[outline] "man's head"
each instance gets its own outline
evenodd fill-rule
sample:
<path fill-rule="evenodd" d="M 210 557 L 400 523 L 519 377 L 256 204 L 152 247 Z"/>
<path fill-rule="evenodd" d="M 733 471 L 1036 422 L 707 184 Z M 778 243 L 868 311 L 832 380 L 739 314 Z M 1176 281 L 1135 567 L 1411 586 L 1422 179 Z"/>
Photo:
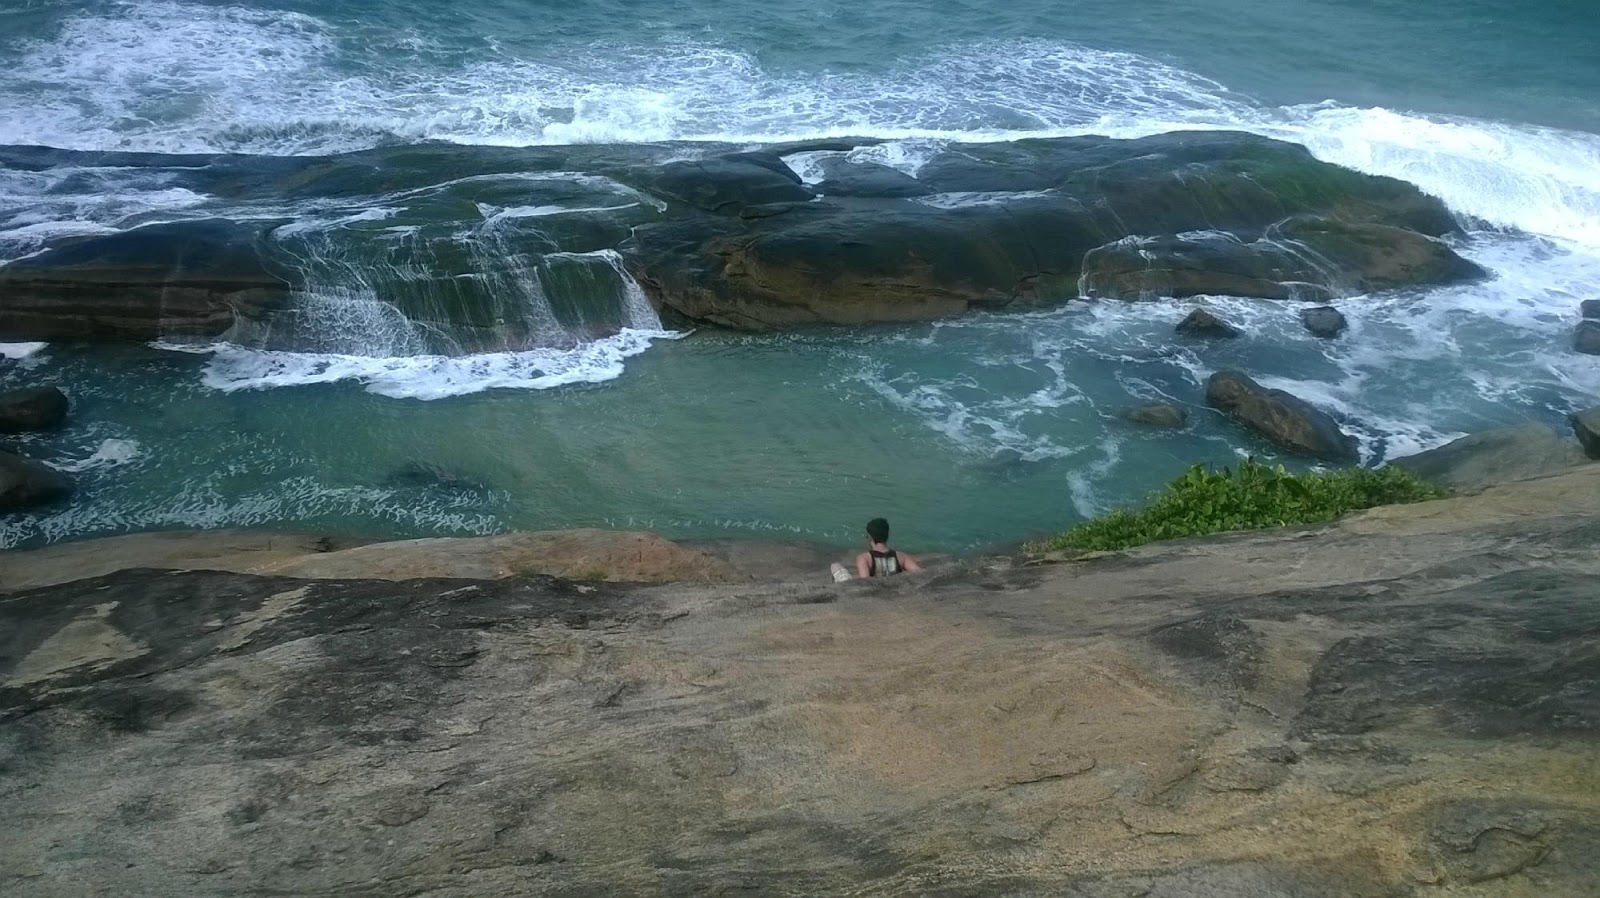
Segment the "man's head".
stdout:
<path fill-rule="evenodd" d="M 886 544 L 889 537 L 889 524 L 885 518 L 874 518 L 866 524 L 866 532 L 872 542 L 879 544 Z"/>

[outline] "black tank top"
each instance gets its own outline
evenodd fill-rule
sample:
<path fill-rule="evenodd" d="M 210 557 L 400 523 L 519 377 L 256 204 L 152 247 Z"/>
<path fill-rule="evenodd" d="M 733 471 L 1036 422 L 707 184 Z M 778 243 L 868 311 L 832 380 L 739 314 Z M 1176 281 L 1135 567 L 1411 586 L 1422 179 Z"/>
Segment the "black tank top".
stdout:
<path fill-rule="evenodd" d="M 869 576 L 876 577 L 893 575 L 902 572 L 901 566 L 896 552 L 892 550 L 881 552 L 869 550 L 871 558 L 871 566 L 869 570 Z"/>

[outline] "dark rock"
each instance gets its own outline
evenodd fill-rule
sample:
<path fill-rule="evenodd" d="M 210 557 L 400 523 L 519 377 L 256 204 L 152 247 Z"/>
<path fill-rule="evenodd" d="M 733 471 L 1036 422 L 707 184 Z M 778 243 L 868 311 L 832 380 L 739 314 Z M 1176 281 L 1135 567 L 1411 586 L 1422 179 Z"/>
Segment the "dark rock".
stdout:
<path fill-rule="evenodd" d="M 279 306 L 288 298 L 288 281 L 271 269 L 262 252 L 260 225 L 211 220 L 144 226 L 112 235 L 74 238 L 61 241 L 43 253 L 0 267 L 0 340 L 47 340 L 154 339 L 171 336 L 218 336 L 233 326 L 236 315 L 259 314 Z"/>
<path fill-rule="evenodd" d="M 1600 320 L 1600 300 L 1585 300 L 1580 303 L 1580 314 L 1585 319 L 1596 320 Z"/>
<path fill-rule="evenodd" d="M 745 207 L 773 203 L 811 200 L 815 193 L 800 182 L 799 177 L 776 155 L 761 153 L 737 153 L 700 160 L 669 163 L 641 176 L 654 192 L 707 212 L 723 214 L 736 213 Z"/>
<path fill-rule="evenodd" d="M 1310 248 L 1325 264 L 1332 264 L 1338 273 L 1334 281 L 1344 280 L 1351 292 L 1377 292 L 1415 285 L 1456 283 L 1486 277 L 1484 269 L 1461 257 L 1441 242 L 1410 230 L 1371 222 L 1358 223 L 1325 216 L 1297 216 L 1274 226 L 1270 235 L 1273 239 L 1290 241 Z"/>
<path fill-rule="evenodd" d="M 1574 348 L 1577 352 L 1594 355 L 1600 355 L 1600 320 L 1590 320 L 1586 319 L 1577 326 L 1574 337 Z"/>
<path fill-rule="evenodd" d="M 1158 427 L 1181 428 L 1187 423 L 1187 413 L 1177 406 L 1165 403 L 1148 403 L 1124 409 L 1121 417 L 1134 422 Z"/>
<path fill-rule="evenodd" d="M 819 166 L 823 176 L 816 190 L 826 196 L 839 196 L 881 198 L 898 198 L 924 196 L 935 192 L 932 188 L 908 174 L 887 166 L 871 163 L 852 162 L 841 157 L 823 159 Z"/>
<path fill-rule="evenodd" d="M 1321 338 L 1336 338 L 1348 328 L 1348 321 L 1342 313 L 1329 305 L 1300 310 L 1300 317 L 1307 330 L 1314 335 Z"/>
<path fill-rule="evenodd" d="M 52 502 L 70 495 L 73 484 L 67 476 L 43 464 L 8 452 L 0 451 L 0 512 L 18 511 Z"/>
<path fill-rule="evenodd" d="M 1573 413 L 1568 417 L 1578 440 L 1589 458 L 1600 460 L 1600 406 Z"/>
<path fill-rule="evenodd" d="M 1209 230 L 1162 237 L 1129 237 L 1090 251 L 1082 262 L 1085 294 L 1120 299 L 1217 295 L 1321 301 L 1420 283 L 1449 283 L 1481 277 L 1486 273 L 1438 241 L 1412 231 L 1377 224 L 1339 221 L 1317 216 L 1298 216 L 1273 225 L 1254 241 L 1226 231 Z"/>
<path fill-rule="evenodd" d="M 1176 332 L 1187 337 L 1215 339 L 1220 338 L 1234 338 L 1242 335 L 1242 331 L 1222 321 L 1204 309 L 1193 309 L 1175 328 Z"/>
<path fill-rule="evenodd" d="M 0 393 L 0 433 L 14 433 L 55 429 L 64 423 L 68 414 L 69 403 L 64 393 L 56 387 L 37 387 Z"/>
<path fill-rule="evenodd" d="M 1284 448 L 1299 454 L 1353 462 L 1358 456 L 1358 442 L 1354 437 L 1345 433 L 1329 415 L 1301 399 L 1281 390 L 1264 388 L 1243 373 L 1225 370 L 1214 374 L 1207 383 L 1207 399 L 1210 404 Z"/>
<path fill-rule="evenodd" d="M 1390 461 L 1391 465 L 1407 470 L 1425 479 L 1454 490 L 1474 490 L 1495 484 L 1543 476 L 1569 468 L 1585 460 L 1579 446 L 1541 423 L 1530 422 L 1522 425 L 1484 431 L 1463 437 L 1441 447 Z"/>
<path fill-rule="evenodd" d="M 1442 205 L 1401 182 L 1372 178 L 1318 162 L 1301 147 L 1239 134 L 1183 134 L 1128 141 L 1076 138 L 951 145 L 918 170 L 917 189 L 938 194 L 912 197 L 909 180 L 866 168 L 874 186 L 814 202 L 762 203 L 740 191 L 718 192 L 717 215 L 682 214 L 638 226 L 624 249 L 632 269 L 658 303 L 690 320 L 754 330 L 807 323 L 852 324 L 947 317 L 976 309 L 1035 305 L 1075 294 L 1084 273 L 1086 288 L 1114 295 L 1203 292 L 1317 298 L 1482 275 L 1481 271 L 1426 235 L 1449 232 L 1451 218 Z M 1181 257 L 1155 276 L 1137 255 L 1139 240 L 1155 240 Z M 1180 239 L 1177 234 L 1224 232 L 1216 240 Z"/>

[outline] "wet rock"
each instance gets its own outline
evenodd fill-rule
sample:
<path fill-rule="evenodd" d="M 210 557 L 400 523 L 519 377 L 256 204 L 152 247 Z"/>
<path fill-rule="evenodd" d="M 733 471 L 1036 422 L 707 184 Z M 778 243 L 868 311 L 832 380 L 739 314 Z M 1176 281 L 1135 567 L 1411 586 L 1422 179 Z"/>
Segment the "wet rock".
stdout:
<path fill-rule="evenodd" d="M 743 208 L 773 203 L 808 201 L 815 195 L 777 155 L 751 152 L 724 155 L 701 160 L 668 163 L 641 177 L 655 193 L 707 212 L 722 214 L 736 213 Z"/>
<path fill-rule="evenodd" d="M 233 326 L 236 316 L 263 315 L 283 305 L 289 294 L 289 282 L 270 267 L 261 250 L 262 229 L 259 224 L 207 220 L 143 226 L 112 235 L 69 238 L 40 254 L 0 267 L 0 340 L 143 340 L 187 336 L 216 337 Z"/>
<path fill-rule="evenodd" d="M 41 463 L 4 451 L 0 451 L 0 513 L 24 510 L 56 501 L 69 495 L 72 490 L 72 483 L 67 476 Z"/>
<path fill-rule="evenodd" d="M 1578 440 L 1589 458 L 1600 460 L 1600 407 L 1595 407 L 1570 414 L 1569 419 Z"/>
<path fill-rule="evenodd" d="M 1207 400 L 1211 405 L 1285 449 L 1298 454 L 1352 462 L 1358 458 L 1358 440 L 1344 432 L 1330 416 L 1307 402 L 1284 391 L 1264 388 L 1242 372 L 1227 370 L 1214 374 L 1207 383 Z"/>
<path fill-rule="evenodd" d="M 69 403 L 64 393 L 56 387 L 36 387 L 20 390 L 0 392 L 0 433 L 13 433 L 49 430 L 60 427 L 65 421 L 68 413 Z"/>
<path fill-rule="evenodd" d="M 816 189 L 825 196 L 839 196 L 881 198 L 903 198 L 929 195 L 934 192 L 932 188 L 907 173 L 883 165 L 850 161 L 840 157 L 821 160 L 820 167 L 823 177 Z"/>
<path fill-rule="evenodd" d="M 1600 300 L 1586 300 L 1580 303 L 1580 313 L 1583 319 L 1600 320 Z"/>
<path fill-rule="evenodd" d="M 1454 490 L 1476 490 L 1490 485 L 1543 476 L 1568 468 L 1585 460 L 1579 445 L 1541 423 L 1530 423 L 1471 434 L 1440 447 L 1390 461 L 1391 465 L 1408 470 L 1425 479 Z"/>
<path fill-rule="evenodd" d="M 1483 277 L 1483 269 L 1462 259 L 1443 243 L 1413 231 L 1376 224 L 1339 221 L 1319 216 L 1302 216 L 1276 223 L 1254 240 L 1231 232 L 1211 230 L 1161 237 L 1131 236 L 1088 252 L 1083 262 L 1083 290 L 1090 296 L 1126 299 L 1219 295 L 1316 301 L 1385 290 L 1414 283 L 1447 283 Z"/>
<path fill-rule="evenodd" d="M 1336 338 L 1348 328 L 1348 322 L 1343 314 L 1330 305 L 1300 310 L 1300 317 L 1307 330 L 1314 335 L 1321 338 Z"/>
<path fill-rule="evenodd" d="M 1584 320 L 1577 326 L 1574 336 L 1574 348 L 1577 352 L 1594 355 L 1600 355 L 1600 320 Z"/>
<path fill-rule="evenodd" d="M 1186 337 L 1212 339 L 1238 338 L 1243 332 L 1237 328 L 1224 322 L 1208 311 L 1201 309 L 1193 309 L 1175 328 L 1176 332 Z"/>
<path fill-rule="evenodd" d="M 1413 283 L 1410 278 L 1455 280 L 1482 272 L 1427 235 L 1451 231 L 1448 212 L 1407 185 L 1325 166 L 1299 147 L 1243 135 L 1185 133 L 1127 141 L 1088 137 L 948 146 L 921 168 L 912 193 L 909 180 L 865 169 L 878 186 L 822 199 L 747 207 L 737 215 L 682 215 L 638 226 L 625 250 L 631 267 L 657 302 L 687 319 L 752 330 L 811 323 L 848 324 L 947 317 L 978 309 L 1033 306 L 1076 293 L 1082 273 L 1112 296 L 1209 290 L 1244 295 L 1330 295 L 1317 285 L 1338 282 L 1338 294 Z M 1146 240 L 1172 246 L 1179 257 L 1157 278 L 1143 260 L 1127 261 Z M 1311 263 L 1263 237 L 1272 229 L 1293 231 L 1273 240 L 1311 244 L 1342 261 Z M 1215 242 L 1178 237 L 1197 232 L 1216 232 Z M 1259 245 L 1240 254 L 1228 247 Z"/>
<path fill-rule="evenodd" d="M 1157 427 L 1180 428 L 1186 424 L 1188 414 L 1178 406 L 1165 403 L 1148 403 L 1131 407 L 1123 410 L 1122 417 L 1133 422 Z"/>

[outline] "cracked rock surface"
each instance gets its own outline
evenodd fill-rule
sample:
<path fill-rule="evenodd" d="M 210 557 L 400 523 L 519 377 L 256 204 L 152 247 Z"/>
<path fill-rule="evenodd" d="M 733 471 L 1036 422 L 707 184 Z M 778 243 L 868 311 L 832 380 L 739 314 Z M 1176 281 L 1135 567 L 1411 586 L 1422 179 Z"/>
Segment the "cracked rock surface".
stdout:
<path fill-rule="evenodd" d="M 498 580 L 302 579 L 230 572 L 131 570 L 0 595 L 0 889 L 9 898 L 100 894 L 185 896 L 856 895 L 1284 898 L 1592 895 L 1600 866 L 1600 465 L 1456 499 L 1375 510 L 1326 527 L 1182 542 L 1054 564 L 979 560 L 893 581 L 634 586 L 527 576 Z"/>

